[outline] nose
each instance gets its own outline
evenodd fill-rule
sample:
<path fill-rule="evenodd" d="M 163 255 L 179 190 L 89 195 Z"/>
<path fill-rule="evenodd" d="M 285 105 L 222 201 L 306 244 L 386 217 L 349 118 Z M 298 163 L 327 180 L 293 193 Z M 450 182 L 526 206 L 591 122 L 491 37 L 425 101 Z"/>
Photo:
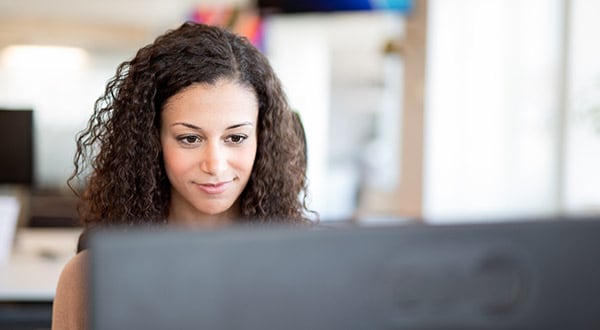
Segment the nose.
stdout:
<path fill-rule="evenodd" d="M 216 143 L 208 143 L 205 147 L 204 154 L 200 166 L 202 171 L 213 176 L 217 176 L 227 169 L 227 152 L 224 147 Z"/>

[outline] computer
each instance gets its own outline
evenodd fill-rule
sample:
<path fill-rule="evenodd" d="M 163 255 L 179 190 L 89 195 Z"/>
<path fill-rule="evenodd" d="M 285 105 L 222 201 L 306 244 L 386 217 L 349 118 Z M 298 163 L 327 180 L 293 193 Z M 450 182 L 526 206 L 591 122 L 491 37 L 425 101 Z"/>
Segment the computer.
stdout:
<path fill-rule="evenodd" d="M 0 185 L 21 185 L 30 186 L 34 184 L 34 112 L 32 109 L 0 109 Z"/>
<path fill-rule="evenodd" d="M 100 232 L 92 235 L 90 243 L 90 327 L 96 330 L 119 329 L 426 329 L 600 329 L 600 220 L 555 220 L 551 221 L 527 221 L 485 224 L 427 225 L 345 226 L 319 230 L 302 230 L 286 228 L 235 228 L 212 230 L 151 229 Z"/>

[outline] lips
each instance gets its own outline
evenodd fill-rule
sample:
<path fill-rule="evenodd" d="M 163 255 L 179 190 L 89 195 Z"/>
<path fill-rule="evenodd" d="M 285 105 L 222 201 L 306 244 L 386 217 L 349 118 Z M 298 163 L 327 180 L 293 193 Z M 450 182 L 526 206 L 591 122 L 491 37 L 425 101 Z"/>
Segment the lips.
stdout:
<path fill-rule="evenodd" d="M 196 184 L 199 188 L 199 189 L 208 194 L 214 195 L 215 194 L 220 194 L 224 192 L 227 188 L 228 186 L 233 180 L 231 181 L 222 182 L 216 183 L 206 183 L 202 184 L 196 183 Z"/>

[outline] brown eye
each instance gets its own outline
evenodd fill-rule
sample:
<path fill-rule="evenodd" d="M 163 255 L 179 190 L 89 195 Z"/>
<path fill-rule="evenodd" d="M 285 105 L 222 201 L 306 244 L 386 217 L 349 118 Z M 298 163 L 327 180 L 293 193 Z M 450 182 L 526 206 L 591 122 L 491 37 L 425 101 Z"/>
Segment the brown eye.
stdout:
<path fill-rule="evenodd" d="M 198 141 L 198 138 L 194 136 L 187 136 L 189 137 L 185 137 L 185 142 L 190 143 L 190 144 L 194 143 Z"/>
<path fill-rule="evenodd" d="M 227 142 L 235 144 L 240 144 L 246 140 L 248 136 L 236 134 L 234 135 L 232 135 L 227 138 L 226 141 Z"/>
<path fill-rule="evenodd" d="M 200 142 L 200 138 L 198 136 L 194 135 L 184 135 L 186 136 L 181 136 L 176 139 L 183 144 L 188 145 L 196 144 L 196 143 Z"/>

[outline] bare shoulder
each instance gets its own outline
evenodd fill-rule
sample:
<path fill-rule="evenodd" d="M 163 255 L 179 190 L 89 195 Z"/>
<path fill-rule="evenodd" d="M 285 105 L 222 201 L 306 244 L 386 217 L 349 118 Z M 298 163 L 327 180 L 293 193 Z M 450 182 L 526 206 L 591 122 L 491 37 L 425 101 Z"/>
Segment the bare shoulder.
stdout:
<path fill-rule="evenodd" d="M 82 251 L 76 255 L 67 263 L 63 269 L 58 282 L 53 306 L 52 327 L 53 330 L 71 329 L 83 329 L 87 328 L 87 287 L 88 251 Z"/>

